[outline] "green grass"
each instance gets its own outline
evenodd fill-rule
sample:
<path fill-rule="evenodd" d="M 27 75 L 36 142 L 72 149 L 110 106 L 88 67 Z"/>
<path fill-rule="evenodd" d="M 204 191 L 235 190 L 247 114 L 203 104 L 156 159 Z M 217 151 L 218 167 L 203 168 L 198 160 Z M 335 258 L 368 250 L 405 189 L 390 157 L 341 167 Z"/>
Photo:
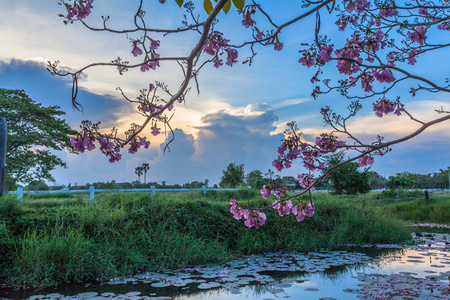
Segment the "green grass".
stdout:
<path fill-rule="evenodd" d="M 387 217 L 385 211 L 371 205 L 375 196 L 359 197 L 341 197 L 322 194 L 314 194 L 317 215 L 298 223 L 292 214 L 281 218 L 273 208 L 267 211 L 267 224 L 257 230 L 245 227 L 242 220 L 235 220 L 229 211 L 229 197 L 235 198 L 253 207 L 270 205 L 273 200 L 263 200 L 258 191 L 243 190 L 235 192 L 213 192 L 206 196 L 199 192 L 171 193 L 157 193 L 154 197 L 149 193 L 96 193 L 96 203 L 91 203 L 86 198 L 72 197 L 68 199 L 52 198 L 15 200 L 13 196 L 0 199 L 0 249 L 5 255 L 0 256 L 0 281 L 19 287 L 31 286 L 38 287 L 52 285 L 62 282 L 74 282 L 96 279 L 107 280 L 112 277 L 123 276 L 163 268 L 177 268 L 209 263 L 222 263 L 240 255 L 269 251 L 308 251 L 318 249 L 338 249 L 347 244 L 390 243 L 403 242 L 409 238 L 409 232 L 400 221 Z"/>
<path fill-rule="evenodd" d="M 400 202 L 397 205 L 394 203 L 386 205 L 380 208 L 381 209 L 386 212 L 390 212 L 392 216 L 396 218 L 413 222 L 427 222 L 443 224 L 450 224 L 450 193 L 431 193 L 428 201 L 423 196 L 418 199 L 410 201 Z"/>

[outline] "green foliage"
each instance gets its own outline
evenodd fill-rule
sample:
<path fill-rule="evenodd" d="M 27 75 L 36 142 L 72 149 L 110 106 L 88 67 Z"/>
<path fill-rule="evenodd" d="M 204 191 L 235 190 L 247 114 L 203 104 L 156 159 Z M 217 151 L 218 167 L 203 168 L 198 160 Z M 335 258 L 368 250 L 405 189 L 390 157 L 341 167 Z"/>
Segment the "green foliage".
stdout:
<path fill-rule="evenodd" d="M 328 181 L 333 184 L 333 194 L 365 194 L 370 191 L 370 187 L 368 183 L 369 173 L 367 169 L 361 172 L 358 170 L 360 166 L 355 162 L 351 162 L 343 165 L 335 169 L 330 172 L 327 178 Z M 329 167 L 337 165 L 344 162 L 344 155 L 343 151 L 338 153 L 332 154 L 325 157 L 325 161 Z"/>
<path fill-rule="evenodd" d="M 242 164 L 230 163 L 225 170 L 222 171 L 222 175 L 220 183 L 219 182 L 220 187 L 226 187 L 235 188 L 239 186 L 243 185 L 245 177 L 244 166 L 244 164 Z"/>
<path fill-rule="evenodd" d="M 25 190 L 35 191 L 46 191 L 50 190 L 50 188 L 45 182 L 38 180 L 36 180 L 31 182 L 26 186 Z"/>
<path fill-rule="evenodd" d="M 416 200 L 405 202 L 399 202 L 397 205 L 393 204 L 383 206 L 382 209 L 386 211 L 390 211 L 392 215 L 396 218 L 413 222 L 426 222 L 442 224 L 450 224 L 450 193 L 430 193 L 430 199 L 428 200 L 423 196 Z"/>
<path fill-rule="evenodd" d="M 410 180 L 405 176 L 399 173 L 400 174 L 396 174 L 396 176 L 389 176 L 389 179 L 386 184 L 389 188 L 393 189 L 398 188 L 404 188 L 408 187 L 412 185 L 412 181 Z"/>
<path fill-rule="evenodd" d="M 437 172 L 426 174 L 416 174 L 407 172 L 403 172 L 396 174 L 393 178 L 394 182 L 392 182 L 394 188 L 397 188 L 397 184 L 404 187 L 421 188 L 419 189 L 428 188 L 448 188 L 449 178 L 448 169 L 446 170 L 441 169 Z"/>
<path fill-rule="evenodd" d="M 29 183 L 34 180 L 44 180 L 55 181 L 50 172 L 57 167 L 64 167 L 67 165 L 59 158 L 50 152 L 51 149 L 58 150 L 67 149 L 72 150 L 70 144 L 69 135 L 77 134 L 65 121 L 59 118 L 61 116 L 65 114 L 58 106 L 45 107 L 40 104 L 35 103 L 23 90 L 16 90 L 0 89 L 0 116 L 5 117 L 7 124 L 8 141 L 6 163 L 7 161 L 8 182 L 10 186 L 17 182 Z M 36 149 L 37 145 L 40 149 Z"/>
<path fill-rule="evenodd" d="M 250 186 L 255 189 L 261 189 L 266 182 L 266 181 L 263 176 L 263 173 L 259 170 L 253 170 L 246 175 L 246 183 L 249 187 Z"/>
<path fill-rule="evenodd" d="M 241 220 L 235 220 L 230 213 L 229 197 L 233 197 L 245 201 L 251 206 L 263 206 L 272 203 L 271 199 L 262 199 L 257 191 L 250 189 L 243 189 L 235 192 L 213 193 L 204 198 L 200 192 L 174 193 L 157 193 L 154 197 L 149 193 L 103 193 L 96 196 L 96 203 L 91 203 L 86 199 L 34 199 L 19 201 L 7 196 L 0 200 L 0 250 L 7 255 L 0 256 L 0 272 L 7 283 L 17 286 L 44 286 L 62 282 L 100 278 L 101 280 L 164 268 L 177 268 L 206 263 L 223 263 L 238 255 L 267 251 L 308 251 L 318 249 L 338 249 L 346 244 L 387 243 L 404 242 L 409 236 L 408 231 L 395 220 L 387 218 L 386 214 L 373 208 L 360 198 L 345 196 L 354 201 L 342 201 L 343 196 L 313 195 L 313 199 L 316 204 L 316 215 L 300 223 L 291 215 L 280 218 L 275 210 L 269 210 L 267 224 L 258 230 L 246 227 Z"/>
<path fill-rule="evenodd" d="M 245 0 L 228 0 L 225 4 L 222 9 L 225 13 L 226 14 L 230 11 L 232 4 L 239 10 L 243 9 L 245 5 Z M 203 6 L 207 14 L 210 15 L 214 8 L 212 3 L 211 0 L 204 0 L 203 2 Z M 175 0 L 180 7 L 181 7 L 184 1 L 185 0 Z M 218 0 L 213 1 L 218 2 Z"/>

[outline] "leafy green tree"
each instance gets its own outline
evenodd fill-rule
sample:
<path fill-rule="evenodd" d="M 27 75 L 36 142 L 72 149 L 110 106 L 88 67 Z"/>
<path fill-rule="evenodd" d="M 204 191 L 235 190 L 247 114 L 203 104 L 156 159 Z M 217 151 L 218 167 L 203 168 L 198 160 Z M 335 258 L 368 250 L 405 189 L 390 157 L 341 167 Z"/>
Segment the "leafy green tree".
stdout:
<path fill-rule="evenodd" d="M 8 182 L 10 188 L 17 182 L 28 183 L 35 181 L 55 181 L 50 172 L 57 167 L 66 167 L 66 164 L 58 157 L 49 150 L 61 150 L 66 149 L 73 153 L 74 151 L 70 144 L 70 140 L 69 135 L 73 135 L 77 133 L 59 116 L 66 114 L 57 106 L 53 106 L 45 107 L 40 104 L 34 102 L 23 90 L 18 90 L 0 89 L 0 116 L 5 117 L 7 124 L 8 141 L 6 158 Z"/>
<path fill-rule="evenodd" d="M 37 180 L 33 180 L 35 181 L 30 182 L 26 187 L 27 190 L 34 191 L 45 191 L 50 190 L 50 188 L 45 182 Z"/>
<path fill-rule="evenodd" d="M 220 183 L 219 182 L 220 187 L 228 187 L 235 188 L 243 184 L 245 179 L 244 164 L 242 164 L 230 163 L 225 170 L 222 171 L 222 175 Z"/>
<path fill-rule="evenodd" d="M 368 182 L 369 174 L 368 168 L 361 172 L 359 169 L 360 167 L 358 163 L 354 162 L 350 162 L 330 171 L 327 179 L 333 186 L 333 194 L 365 194 L 370 191 L 370 187 Z M 334 166 L 344 162 L 344 152 L 339 152 L 325 156 L 325 160 L 328 167 Z"/>
<path fill-rule="evenodd" d="M 251 187 L 257 189 L 261 189 L 265 183 L 266 181 L 263 176 L 263 175 L 262 171 L 258 170 L 253 170 L 246 175 L 246 184 Z"/>
<path fill-rule="evenodd" d="M 405 174 L 399 173 L 395 175 L 397 176 L 389 176 L 389 179 L 387 183 L 386 183 L 388 187 L 392 189 L 401 188 L 405 188 L 411 186 L 412 182 Z"/>
<path fill-rule="evenodd" d="M 370 171 L 369 172 L 369 184 L 372 190 L 373 189 L 378 189 L 386 185 L 387 179 L 382 176 L 376 172 Z"/>

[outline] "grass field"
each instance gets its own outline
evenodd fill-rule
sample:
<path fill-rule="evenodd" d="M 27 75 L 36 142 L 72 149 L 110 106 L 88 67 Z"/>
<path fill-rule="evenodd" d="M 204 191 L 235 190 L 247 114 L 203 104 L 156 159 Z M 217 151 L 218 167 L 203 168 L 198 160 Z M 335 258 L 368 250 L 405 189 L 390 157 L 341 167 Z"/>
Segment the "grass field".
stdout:
<path fill-rule="evenodd" d="M 307 251 L 319 249 L 340 249 L 346 244 L 390 243 L 404 242 L 410 238 L 409 231 L 398 218 L 408 220 L 409 215 L 402 211 L 403 205 L 413 205 L 413 202 L 399 204 L 397 210 L 391 205 L 379 206 L 375 205 L 378 196 L 374 194 L 359 196 L 334 196 L 326 194 L 314 194 L 313 198 L 316 208 L 316 215 L 298 223 L 292 215 L 279 217 L 274 209 L 267 211 L 267 224 L 257 230 L 245 227 L 242 220 L 235 220 L 229 211 L 229 198 L 235 198 L 252 207 L 269 205 L 274 199 L 262 200 L 259 191 L 246 190 L 234 192 L 210 192 L 204 197 L 201 192 L 157 193 L 154 197 L 149 193 L 97 193 L 95 203 L 89 203 L 87 194 L 43 195 L 33 194 L 26 195 L 22 201 L 16 201 L 14 195 L 0 199 L 0 251 L 5 254 L 0 259 L 0 281 L 18 287 L 31 286 L 35 287 L 52 285 L 63 282 L 73 282 L 97 279 L 103 280 L 161 268 L 178 268 L 207 263 L 222 263 L 238 255 L 269 251 Z M 450 202 L 447 195 L 432 197 L 429 204 L 417 204 L 413 210 L 420 210 L 424 207 L 435 206 L 439 209 L 428 209 L 430 218 L 445 218 L 445 212 L 431 213 L 431 211 L 448 210 L 446 201 Z"/>

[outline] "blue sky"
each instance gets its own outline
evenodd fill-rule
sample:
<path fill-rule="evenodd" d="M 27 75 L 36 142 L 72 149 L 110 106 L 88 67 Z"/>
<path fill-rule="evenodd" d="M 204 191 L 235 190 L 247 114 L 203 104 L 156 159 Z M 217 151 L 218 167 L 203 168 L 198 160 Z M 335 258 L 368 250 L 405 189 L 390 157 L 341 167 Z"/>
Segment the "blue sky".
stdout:
<path fill-rule="evenodd" d="M 343 113 L 348 102 L 338 94 L 325 95 L 314 101 L 310 95 L 314 86 L 309 82 L 316 70 L 302 67 L 298 62 L 300 43 L 309 42 L 313 39 L 313 20 L 309 18 L 297 26 L 283 31 L 280 37 L 285 46 L 282 52 L 275 51 L 270 47 L 255 49 L 258 53 L 252 66 L 238 64 L 218 69 L 207 67 L 199 74 L 200 94 L 191 91 L 184 104 L 177 105 L 172 127 L 176 129 L 170 152 L 163 153 L 160 139 L 152 139 L 151 149 L 139 151 L 136 155 L 125 154 L 120 162 L 112 164 L 98 151 L 75 155 L 64 152 L 57 153 L 68 163 L 68 169 L 57 169 L 53 173 L 58 183 L 67 184 L 115 180 L 119 182 L 135 180 L 134 168 L 144 163 L 150 163 L 149 181 L 180 183 L 209 179 L 212 184 L 219 182 L 222 170 L 231 162 L 244 163 L 246 172 L 257 168 L 265 172 L 270 168 L 287 122 L 296 120 L 307 138 L 311 141 L 324 130 L 319 112 L 321 107 L 328 105 Z M 123 100 L 115 89 L 119 85 L 131 97 L 137 96 L 140 89 L 147 87 L 149 82 L 157 80 L 166 82 L 170 87 L 177 88 L 181 77 L 177 65 L 161 63 L 159 71 L 143 73 L 135 69 L 120 77 L 115 70 L 103 68 L 89 70 L 82 81 L 78 100 L 84 107 L 83 113 L 71 109 L 71 82 L 49 74 L 45 68 L 46 60 L 60 60 L 63 67 L 78 68 L 93 62 L 108 61 L 120 56 L 132 62 L 138 62 L 130 53 L 131 45 L 126 36 L 91 32 L 77 24 L 64 26 L 58 14 L 65 13 L 56 1 L 39 1 L 23 0 L 2 5 L 0 12 L 0 34 L 2 41 L 0 48 L 0 88 L 23 89 L 37 102 L 47 105 L 59 105 L 66 113 L 66 121 L 76 129 L 82 120 L 102 121 L 103 128 L 119 127 L 125 129 L 132 122 L 141 122 L 133 107 Z M 387 176 L 403 171 L 419 173 L 431 173 L 450 165 L 449 124 L 442 124 L 427 131 L 420 136 L 403 144 L 393 147 L 393 152 L 377 160 L 372 169 Z M 381 119 L 372 114 L 370 104 L 375 100 L 367 100 L 364 109 L 351 125 L 354 132 L 364 139 L 373 140 L 378 133 L 392 139 L 414 130 L 417 126 L 403 117 L 386 116 Z M 111 25 L 117 28 L 126 26 L 130 21 L 137 2 L 95 0 L 93 14 L 86 20 L 91 24 L 100 24 L 102 14 L 111 15 Z M 410 111 L 428 120 L 435 116 L 434 110 L 449 103 L 445 95 L 420 93 L 412 100 L 408 93 L 411 83 L 397 89 Z M 177 27 L 182 13 L 170 0 L 163 6 L 156 1 L 148 2 L 147 14 L 153 16 L 151 20 L 157 27 Z M 161 41 L 160 53 L 168 55 L 184 55 L 195 42 L 195 35 L 185 34 L 180 37 L 173 35 L 166 38 L 154 36 Z M 243 40 L 250 36 L 250 31 L 240 26 L 240 16 L 231 11 L 227 16 L 221 16 L 219 25 L 232 40 Z M 444 62 L 428 67 L 432 57 L 424 57 L 417 67 L 421 75 L 433 77 L 447 72 L 449 66 Z M 274 19 L 279 23 L 297 14 L 301 9 L 285 9 L 295 1 L 286 1 L 285 6 L 269 7 L 274 10 Z M 325 16 L 322 28 L 329 35 L 338 38 L 342 35 Z M 303 171 L 301 167 L 296 166 L 280 175 L 294 175 Z M 239 60 L 243 61 L 249 52 L 245 49 L 239 52 Z M 448 57 L 444 51 L 438 55 Z"/>

